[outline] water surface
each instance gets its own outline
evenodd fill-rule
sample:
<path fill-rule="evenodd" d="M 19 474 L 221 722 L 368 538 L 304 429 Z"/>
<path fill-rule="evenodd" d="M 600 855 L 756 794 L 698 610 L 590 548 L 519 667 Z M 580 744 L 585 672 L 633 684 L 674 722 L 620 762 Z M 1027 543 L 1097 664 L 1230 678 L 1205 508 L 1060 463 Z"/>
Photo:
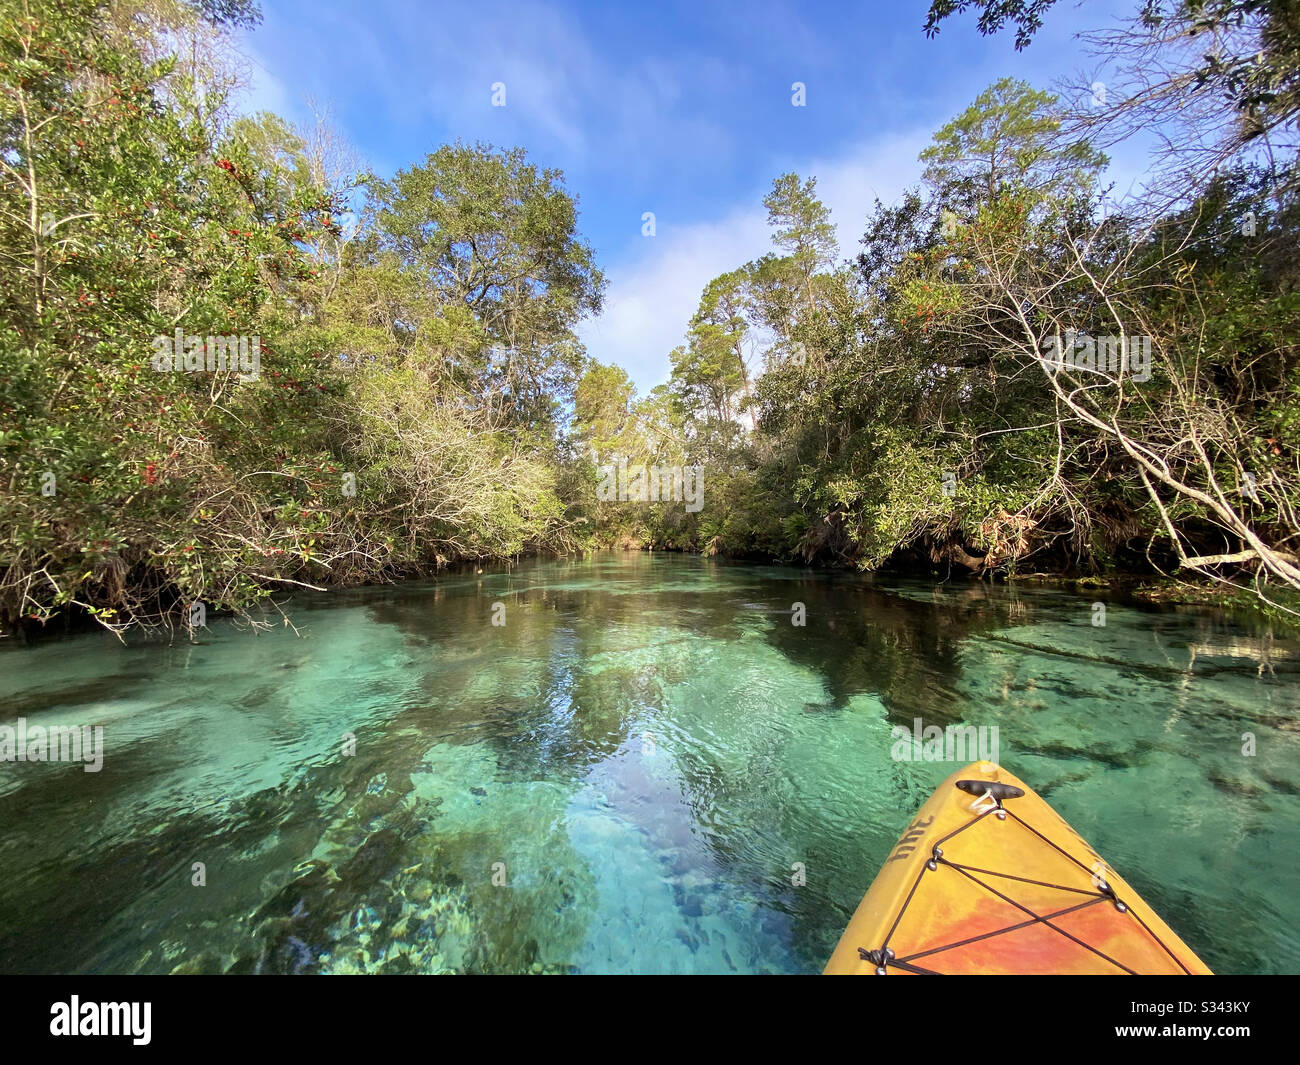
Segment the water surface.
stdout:
<path fill-rule="evenodd" d="M 95 634 L 0 651 L 0 723 L 103 725 L 106 756 L 98 774 L 67 764 L 0 763 L 0 972 L 772 972 L 817 972 L 909 816 L 954 765 L 892 759 L 894 725 L 997 726 L 1001 761 L 1040 791 L 1218 972 L 1300 972 L 1300 648 L 1212 613 L 1107 605 L 1105 627 L 1094 626 L 1093 598 L 1055 590 L 902 582 L 635 552 L 528 564 L 506 571 L 296 599 L 287 608 L 295 627 L 252 633 L 220 620 L 194 644 L 131 643 Z"/>

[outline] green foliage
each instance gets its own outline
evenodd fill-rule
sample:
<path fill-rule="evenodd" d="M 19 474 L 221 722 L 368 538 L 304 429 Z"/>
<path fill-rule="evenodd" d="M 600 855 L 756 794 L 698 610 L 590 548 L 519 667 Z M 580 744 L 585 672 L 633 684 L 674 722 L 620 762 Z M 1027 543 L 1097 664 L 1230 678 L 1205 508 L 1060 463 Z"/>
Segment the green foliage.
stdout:
<path fill-rule="evenodd" d="M 2 0 L 0 8 L 0 247 L 7 264 L 0 287 L 0 617 L 6 626 L 76 607 L 117 631 L 136 625 L 188 626 L 190 602 L 243 613 L 276 588 L 380 579 L 454 561 L 578 543 L 559 485 L 573 485 L 574 457 L 565 455 L 554 422 L 583 358 L 571 327 L 599 305 L 602 280 L 576 230 L 576 209 L 556 172 L 535 170 L 521 152 L 449 146 L 387 184 L 372 182 L 373 207 L 360 234 L 345 234 L 340 218 L 358 178 L 329 178 L 312 136 L 267 113 L 222 124 L 219 93 L 172 76 L 173 60 L 152 61 L 108 22 L 117 13 L 90 0 L 63 0 L 32 17 L 18 0 Z M 260 374 L 205 367 L 197 372 L 156 369 L 157 341 L 181 337 L 252 337 L 260 344 Z M 247 25 L 256 13 L 251 3 L 223 2 L 198 6 L 210 22 Z"/>
<path fill-rule="evenodd" d="M 1296 203 L 1264 175 L 1244 168 L 1223 172 L 1201 198 L 1154 226 L 1118 216 L 1099 222 L 1098 175 L 1106 158 L 1086 142 L 1062 137 L 1054 96 L 1004 78 L 940 131 L 924 154 L 926 184 L 892 208 L 877 203 L 853 271 L 833 269 L 816 247 L 827 218 L 809 183 L 785 174 L 766 201 L 780 249 L 711 282 L 673 360 L 674 420 L 691 460 L 705 463 L 715 490 L 694 525 L 700 549 L 880 567 L 895 564 L 983 573 L 1038 568 L 1085 574 L 1143 559 L 1172 569 L 1174 546 L 1190 555 L 1239 549 L 1242 539 L 1205 500 L 1226 490 L 1240 498 L 1248 470 L 1262 488 L 1239 515 L 1266 543 L 1284 545 L 1296 536 L 1296 413 Z M 1041 356 L 1042 340 L 1065 327 L 1090 336 L 1148 334 L 1155 349 L 1148 380 L 1080 378 L 1078 410 L 1065 407 Z M 1175 483 L 1154 489 L 1143 479 L 1131 451 L 1158 456 Z M 765 371 L 754 378 L 739 376 L 746 344 L 759 350 Z M 743 379 L 752 429 L 731 402 Z M 1261 235 L 1245 237 L 1240 219 L 1256 215 Z M 637 533 L 663 543 L 663 533 L 650 523 Z M 1198 431 L 1198 449 L 1188 446 L 1188 423 Z"/>
<path fill-rule="evenodd" d="M 589 246 L 577 234 L 577 208 L 556 170 L 537 170 L 521 148 L 504 151 L 458 144 L 432 152 L 424 165 L 399 171 L 392 182 L 375 182 L 368 227 L 372 261 L 390 253 L 401 271 L 426 280 L 427 295 L 443 305 L 468 307 L 482 331 L 482 345 L 459 360 L 459 385 L 476 390 L 493 389 L 503 397 L 513 419 L 533 427 L 547 427 L 556 415 L 557 404 L 570 398 L 585 356 L 572 331 L 581 317 L 600 310 L 604 281 Z M 494 353 L 509 350 L 505 360 Z"/>
<path fill-rule="evenodd" d="M 1008 22 L 1014 23 L 1017 31 L 1015 45 L 1018 51 L 1027 47 L 1042 24 L 1042 13 L 1054 5 L 1057 0 L 932 0 L 923 30 L 930 38 L 938 34 L 940 22 L 951 15 L 963 13 L 973 7 L 980 10 L 978 25 L 980 33 L 987 36 L 996 33 Z"/>
<path fill-rule="evenodd" d="M 1155 65 L 1156 44 L 1172 43 L 1181 54 L 1171 65 L 1173 96 L 1208 87 L 1220 96 L 1231 111 L 1245 120 L 1236 134 L 1238 147 L 1292 123 L 1300 109 L 1300 14 L 1292 0 L 1143 0 L 1137 3 L 1129 40 L 1137 40 L 1143 69 Z M 1016 51 L 1026 48 L 1042 25 L 1042 16 L 1058 0 L 932 0 L 923 29 L 927 36 L 934 37 L 945 19 L 973 8 L 979 10 L 978 29 L 983 36 L 993 35 L 1009 24 L 1016 26 Z M 1159 85 L 1144 74 L 1140 89 L 1128 103 L 1141 101 L 1158 102 L 1167 95 Z M 1188 56 L 1196 66 L 1186 67 Z"/>
<path fill-rule="evenodd" d="M 0 574 L 0 624 L 10 626 L 80 609 L 108 627 L 187 624 L 190 602 L 249 614 L 276 589 L 389 579 L 471 559 L 625 544 L 839 564 L 1014 572 L 1031 566 L 1079 574 L 1145 564 L 1169 570 L 1196 554 L 1271 552 L 1269 575 L 1286 577 L 1300 530 L 1300 276 L 1294 159 L 1279 148 L 1268 169 L 1228 164 L 1157 219 L 1100 216 L 1101 153 L 1085 138 L 1065 136 L 1056 98 L 1010 78 L 997 82 L 939 131 L 922 156 L 925 182 L 895 205 L 876 204 L 854 262 L 839 264 L 834 227 L 812 179 L 783 173 L 765 197 L 773 248 L 705 285 L 664 384 L 639 397 L 626 371 L 588 359 L 574 329 L 600 307 L 605 286 L 561 173 L 536 167 L 522 149 L 448 144 L 384 182 L 330 157 L 330 138 L 268 114 L 226 119 L 219 57 L 201 57 L 207 77 L 180 75 L 166 48 L 168 26 L 251 26 L 257 9 L 246 0 L 157 0 L 139 7 L 56 0 L 35 17 L 21 0 L 0 3 Z M 1147 5 L 1150 27 L 1167 17 L 1191 34 L 1238 24 L 1260 31 L 1259 54 L 1219 57 L 1192 71 L 1266 131 L 1295 117 L 1296 22 L 1285 6 L 1244 0 Z M 1066 332 L 1151 337 L 1151 376 L 1141 384 L 1045 365 L 1042 343 Z M 153 358 L 178 329 L 183 337 L 257 337 L 261 371 L 163 369 Z M 610 464 L 701 470 L 704 503 L 603 499 Z M 1026 44 L 1048 3 L 954 3 L 933 3 L 927 28 L 974 5 L 985 33 L 1011 22 Z"/>
<path fill-rule="evenodd" d="M 1060 119 L 1052 112 L 1057 98 L 1012 78 L 1003 78 L 982 92 L 963 113 L 942 127 L 919 157 L 926 166 L 923 179 L 955 207 L 990 198 L 1010 187 L 1033 189 L 1039 197 L 1060 199 L 1085 193 L 1094 185 L 1096 174 L 1106 164 L 1106 157 L 1083 141 L 1059 143 Z"/>

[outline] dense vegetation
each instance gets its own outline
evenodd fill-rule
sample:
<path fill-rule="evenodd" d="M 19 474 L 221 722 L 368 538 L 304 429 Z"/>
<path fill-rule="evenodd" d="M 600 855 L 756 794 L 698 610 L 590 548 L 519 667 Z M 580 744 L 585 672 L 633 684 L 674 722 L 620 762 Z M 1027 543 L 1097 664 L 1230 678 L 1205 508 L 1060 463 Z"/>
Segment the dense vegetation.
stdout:
<path fill-rule="evenodd" d="M 228 109 L 234 77 L 222 60 L 223 24 L 252 17 L 239 6 L 67 1 L 39 6 L 6 0 L 0 22 L 3 308 L 0 344 L 0 539 L 4 546 L 0 607 L 9 623 L 77 605 L 111 626 L 189 618 L 188 605 L 241 609 L 279 587 L 373 580 L 428 570 L 452 559 L 575 547 L 580 541 L 569 509 L 579 471 L 558 428 L 584 358 L 571 327 L 600 304 L 603 281 L 576 229 L 576 207 L 558 174 L 532 166 L 523 151 L 447 145 L 385 182 L 347 168 L 346 152 L 326 126 L 297 132 L 275 116 L 239 117 Z M 155 337 L 257 336 L 259 372 L 159 372 L 153 364 Z"/>
<path fill-rule="evenodd" d="M 427 574 L 450 562 L 623 543 L 870 567 L 912 565 L 970 572 L 1157 570 L 1249 585 L 1266 598 L 1300 585 L 1296 552 L 1300 441 L 1295 145 L 1300 23 L 1290 5 L 1231 0 L 1148 5 L 1127 32 L 1094 42 L 1110 55 L 1166 56 L 1159 78 L 1140 62 L 1106 107 L 1074 112 L 1053 95 L 1004 78 L 934 135 L 921 185 L 896 204 L 878 204 L 855 256 L 845 260 L 813 178 L 778 176 L 767 199 L 774 250 L 709 282 L 664 384 L 640 398 L 622 369 L 590 360 L 573 330 L 600 307 L 604 285 L 562 174 L 535 166 L 523 150 L 452 143 L 383 181 L 356 164 L 326 121 L 298 130 L 271 114 L 235 114 L 229 30 L 258 18 L 247 0 L 0 0 L 0 622 L 11 628 L 81 611 L 110 627 L 193 624 L 192 603 L 241 612 L 283 590 Z M 1169 128 L 1175 195 L 1110 208 L 1101 180 L 1107 144 L 1152 120 Z M 618 462 L 701 469 L 704 505 L 606 501 L 601 469 Z M 1045 4 L 988 4 L 983 30 L 1014 20 L 1027 44 Z M 205 341 L 245 337 L 245 364 L 203 366 Z M 1144 373 L 1095 359 L 1102 336 L 1148 358 Z M 934 4 L 930 30 L 967 4 Z M 1214 39 L 1206 50 L 1184 47 L 1198 33 Z"/>
<path fill-rule="evenodd" d="M 1300 471 L 1300 310 L 1295 126 L 1300 106 L 1300 20 L 1292 5 L 1224 2 L 1148 6 L 1127 32 L 1093 41 L 1114 62 L 1136 57 L 1102 108 L 1088 85 L 1079 109 L 1011 78 L 997 82 L 937 133 L 925 153 L 923 184 L 897 204 L 877 204 L 854 260 L 841 261 L 814 180 L 783 174 L 766 200 L 776 251 L 710 282 L 665 386 L 638 403 L 616 368 L 594 369 L 578 391 L 577 424 L 597 449 L 625 450 L 647 462 L 698 462 L 709 474 L 707 506 L 694 515 L 678 504 L 651 509 L 638 533 L 656 545 L 875 566 L 907 564 L 975 574 L 1150 572 L 1235 584 L 1265 599 L 1292 601 L 1300 576 L 1297 476 Z M 1101 182 L 1105 143 L 1157 121 L 1170 137 L 1148 196 L 1115 208 Z M 1015 18 L 1027 44 L 1046 5 L 935 3 L 930 28 L 955 9 L 983 5 L 987 33 Z M 1215 39 L 1202 55 L 1185 47 L 1201 33 Z M 748 373 L 748 354 L 756 353 L 764 373 Z"/>

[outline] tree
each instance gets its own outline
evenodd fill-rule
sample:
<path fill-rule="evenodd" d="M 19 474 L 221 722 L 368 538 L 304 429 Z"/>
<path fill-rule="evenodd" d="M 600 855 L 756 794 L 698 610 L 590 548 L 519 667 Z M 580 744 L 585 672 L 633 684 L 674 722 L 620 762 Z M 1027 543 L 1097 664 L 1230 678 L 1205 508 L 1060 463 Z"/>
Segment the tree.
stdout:
<path fill-rule="evenodd" d="M 512 418 L 523 425 L 545 426 L 555 417 L 555 402 L 569 397 L 583 362 L 583 351 L 572 330 L 583 316 L 600 310 L 604 284 L 590 248 L 577 233 L 577 203 L 564 189 L 559 171 L 536 169 L 521 149 L 499 150 L 456 144 L 431 153 L 424 165 L 399 171 L 391 182 L 376 182 L 368 222 L 371 263 L 390 251 L 400 268 L 420 277 L 440 302 L 469 308 L 487 343 L 474 385 L 483 393 L 499 391 Z"/>
<path fill-rule="evenodd" d="M 265 413 L 285 401 L 265 395 L 266 383 L 240 381 L 240 365 L 194 375 L 154 365 L 158 339 L 258 334 L 269 359 L 278 338 L 262 331 L 261 311 L 304 269 L 296 236 L 330 207 L 319 190 L 300 187 L 288 196 L 268 194 L 284 186 L 274 168 L 258 170 L 245 144 L 212 140 L 190 105 L 164 106 L 161 86 L 174 66 L 169 58 L 149 64 L 106 29 L 100 4 L 72 0 L 35 18 L 21 0 L 0 4 L 0 254 L 5 264 L 0 287 L 0 530 L 0 612 L 9 623 L 77 604 L 113 628 L 162 619 L 179 603 L 202 597 L 214 606 L 246 605 L 260 594 L 257 579 L 273 543 L 282 551 L 300 544 L 299 530 L 278 529 L 266 500 L 230 470 L 235 457 L 257 447 L 246 431 L 252 412 Z"/>
<path fill-rule="evenodd" d="M 952 15 L 963 13 L 972 8 L 981 9 L 978 24 L 980 33 L 986 36 L 996 33 L 1010 21 L 1017 28 L 1016 47 L 1018 51 L 1027 47 L 1042 24 L 1042 14 L 1055 4 L 1057 0 L 932 0 L 923 29 L 927 36 L 933 38 L 939 31 L 941 22 Z"/>
<path fill-rule="evenodd" d="M 578 382 L 574 397 L 574 419 L 576 434 L 591 450 L 593 457 L 605 460 L 608 456 L 621 452 L 626 454 L 626 435 L 634 418 L 630 410 L 636 390 L 626 371 L 616 366 L 592 363 Z"/>
<path fill-rule="evenodd" d="M 773 242 L 786 252 L 809 310 L 814 307 L 813 276 L 833 261 L 837 251 L 834 226 L 830 219 L 830 212 L 815 195 L 816 179 L 812 178 L 801 183 L 797 174 L 787 173 L 777 178 L 770 193 L 762 201 L 767 210 L 769 225 L 774 229 Z"/>
<path fill-rule="evenodd" d="M 720 421 L 730 420 L 737 416 L 749 391 L 749 377 L 744 348 L 748 332 L 746 287 L 748 278 L 745 270 L 734 270 L 710 281 L 703 292 L 699 306 L 689 325 L 686 346 L 675 352 L 673 358 L 674 380 L 680 387 L 686 405 Z"/>
<path fill-rule="evenodd" d="M 1166 140 L 1163 163 L 1152 184 L 1156 189 L 1173 183 L 1178 192 L 1159 197 L 1158 208 L 1167 206 L 1189 191 L 1188 179 L 1198 188 L 1245 150 L 1259 150 L 1266 159 L 1295 151 L 1294 129 L 1300 110 L 1300 14 L 1292 0 L 1142 0 L 1135 15 L 1120 29 L 1089 32 L 1082 35 L 1088 49 L 1120 73 L 1106 82 L 1104 99 L 1098 101 L 1089 82 L 1069 87 L 1090 102 L 1075 111 L 1071 126 L 1089 133 L 1099 148 L 1119 143 L 1137 131 L 1159 126 Z M 1042 15 L 1056 0 L 932 0 L 924 29 L 933 38 L 944 19 L 972 8 L 980 10 L 979 31 L 986 36 L 997 32 L 1008 23 L 1017 26 L 1016 49 L 1024 49 L 1042 24 Z"/>
<path fill-rule="evenodd" d="M 1057 409 L 1058 441 L 1052 465 L 1057 482 L 1068 476 L 1081 437 L 1095 453 L 1115 455 L 1104 467 L 1134 503 L 1145 503 L 1146 518 L 1172 548 L 1177 566 L 1219 579 L 1219 566 L 1242 565 L 1265 600 L 1270 582 L 1300 591 L 1300 561 L 1291 546 L 1300 536 L 1295 475 L 1278 458 L 1300 446 L 1283 415 L 1296 377 L 1297 301 L 1251 259 L 1257 251 L 1238 237 L 1234 247 L 1215 249 L 1204 219 L 1216 205 L 1203 202 L 1164 220 L 1151 238 L 1133 240 L 1127 233 L 1076 232 L 1062 244 L 1067 256 L 1052 262 L 1017 254 L 996 232 L 968 244 L 977 267 L 961 286 L 959 309 L 940 326 L 968 343 L 988 343 L 988 322 L 1001 322 L 996 341 L 1004 353 L 1047 381 Z M 1219 184 L 1217 198 L 1231 202 L 1242 178 Z M 1061 351 L 1063 337 L 1067 358 L 1045 357 L 1044 350 Z M 1140 343 L 1145 367 L 1133 355 L 1133 343 Z"/>
<path fill-rule="evenodd" d="M 1060 118 L 1051 111 L 1058 100 L 1051 94 L 1034 90 L 1022 81 L 1004 77 L 982 92 L 963 113 L 946 124 L 934 135 L 934 143 L 921 153 L 925 181 L 952 201 L 969 204 L 974 199 L 991 199 L 1001 190 L 1011 186 L 1028 187 L 1045 198 L 1088 192 L 1107 159 L 1082 140 L 1063 143 L 1059 137 Z"/>

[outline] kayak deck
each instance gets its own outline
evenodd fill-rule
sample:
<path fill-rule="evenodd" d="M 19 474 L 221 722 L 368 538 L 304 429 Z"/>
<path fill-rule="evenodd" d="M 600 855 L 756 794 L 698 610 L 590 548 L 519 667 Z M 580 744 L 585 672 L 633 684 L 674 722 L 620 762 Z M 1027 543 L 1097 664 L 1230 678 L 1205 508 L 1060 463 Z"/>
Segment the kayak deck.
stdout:
<path fill-rule="evenodd" d="M 1007 770 L 982 761 L 955 772 L 933 794 L 906 829 L 848 925 L 825 970 L 827 974 L 1209 974 L 1210 970 L 1135 892 L 1043 799 Z"/>

